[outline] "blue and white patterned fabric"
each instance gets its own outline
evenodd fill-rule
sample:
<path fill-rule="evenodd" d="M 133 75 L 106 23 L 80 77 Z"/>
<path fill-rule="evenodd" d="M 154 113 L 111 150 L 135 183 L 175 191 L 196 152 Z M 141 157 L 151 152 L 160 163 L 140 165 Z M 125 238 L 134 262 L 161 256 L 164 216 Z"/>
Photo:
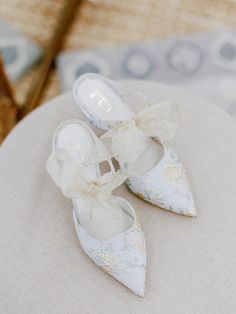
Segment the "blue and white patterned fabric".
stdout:
<path fill-rule="evenodd" d="M 11 81 L 15 81 L 21 77 L 28 69 L 38 61 L 42 55 L 42 49 L 28 38 L 17 31 L 11 26 L 6 22 L 0 19 L 0 52 L 3 56 L 4 62 L 6 69 L 6 71 Z"/>
<path fill-rule="evenodd" d="M 89 49 L 63 53 L 58 57 L 57 61 L 61 82 L 61 88 L 63 92 L 71 89 L 76 78 L 85 73 L 92 72 L 97 73 L 116 80 L 129 78 L 138 79 L 152 80 L 175 85 L 185 88 L 208 99 L 223 109 L 236 117 L 236 32 L 230 29 L 230 31 L 195 34 L 191 36 L 151 42 L 147 42 L 107 48 Z"/>

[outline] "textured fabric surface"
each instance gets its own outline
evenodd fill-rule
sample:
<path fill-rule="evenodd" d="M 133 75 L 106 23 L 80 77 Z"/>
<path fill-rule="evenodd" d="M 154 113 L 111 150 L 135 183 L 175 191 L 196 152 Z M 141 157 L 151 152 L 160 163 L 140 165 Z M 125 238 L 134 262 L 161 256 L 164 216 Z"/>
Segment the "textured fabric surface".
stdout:
<path fill-rule="evenodd" d="M 46 160 L 51 150 L 51 140 L 55 127 L 65 119 L 82 117 L 70 94 L 65 94 L 37 110 L 21 122 L 8 137 L 0 149 L 0 189 L 1 193 L 0 246 L 0 309 L 2 313 L 90 313 L 118 313 L 209 314 L 232 314 L 236 312 L 236 248 L 236 228 L 235 193 L 236 179 L 235 162 L 236 156 L 235 121 L 215 107 L 196 97 L 175 89 L 154 83 L 129 82 L 154 99 L 161 100 L 171 97 L 182 103 L 182 126 L 177 135 L 173 146 L 185 166 L 195 199 L 198 218 L 189 218 L 176 215 L 159 209 L 139 199 L 128 191 L 127 187 L 123 186 L 116 192 L 127 198 L 137 210 L 143 226 L 147 243 L 147 266 L 146 297 L 141 299 L 96 267 L 86 256 L 79 245 L 73 225 L 72 208 L 71 202 L 64 198 L 48 177 L 45 168 Z"/>

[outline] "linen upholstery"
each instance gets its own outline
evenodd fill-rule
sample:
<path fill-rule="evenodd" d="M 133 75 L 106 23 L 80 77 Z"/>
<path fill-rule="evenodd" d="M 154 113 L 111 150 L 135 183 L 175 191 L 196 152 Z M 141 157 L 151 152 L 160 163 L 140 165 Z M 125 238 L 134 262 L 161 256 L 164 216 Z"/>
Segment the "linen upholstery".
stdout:
<path fill-rule="evenodd" d="M 71 202 L 62 196 L 46 173 L 45 164 L 51 150 L 51 140 L 55 127 L 64 120 L 70 118 L 84 119 L 70 93 L 60 96 L 35 111 L 15 127 L 3 144 L 0 149 L 0 189 L 1 197 L 0 210 L 1 214 L 0 225 L 0 313 L 71 313 L 97 313 L 174 314 L 224 313 L 231 314 L 236 313 L 236 189 L 236 126 L 235 121 L 226 114 L 202 99 L 177 89 L 156 83 L 130 81 L 129 85 L 134 86 L 154 99 L 161 100 L 171 97 L 182 104 L 182 125 L 172 145 L 185 166 L 195 200 L 198 218 L 188 218 L 161 210 L 141 200 L 127 190 L 125 184 L 116 192 L 131 202 L 140 217 L 144 230 L 147 243 L 147 264 L 146 297 L 141 299 L 96 267 L 86 256 L 79 245 L 73 225 L 72 208 Z"/>

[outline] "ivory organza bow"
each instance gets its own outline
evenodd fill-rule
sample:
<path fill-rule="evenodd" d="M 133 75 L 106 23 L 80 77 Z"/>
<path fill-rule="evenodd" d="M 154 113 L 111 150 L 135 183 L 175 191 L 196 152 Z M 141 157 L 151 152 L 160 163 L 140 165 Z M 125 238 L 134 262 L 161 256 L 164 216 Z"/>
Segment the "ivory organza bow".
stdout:
<path fill-rule="evenodd" d="M 120 123 L 104 134 L 102 138 L 112 138 L 112 152 L 114 157 L 118 160 L 124 162 L 132 162 L 144 151 L 149 143 L 148 137 L 158 138 L 157 139 L 163 146 L 167 146 L 175 135 L 180 122 L 179 112 L 176 104 L 171 101 L 164 101 L 144 109 L 137 116 L 130 120 Z"/>
<path fill-rule="evenodd" d="M 78 163 L 71 159 L 64 151 L 56 152 L 54 151 L 50 156 L 47 163 L 47 170 L 54 182 L 61 190 L 64 195 L 69 198 L 74 199 L 82 197 L 85 198 L 91 198 L 99 202 L 108 200 L 111 195 L 112 191 L 122 184 L 128 177 L 120 170 L 116 172 L 109 172 L 101 176 L 96 180 L 91 180 L 87 179 L 89 174 L 88 173 L 88 169 L 86 166 L 78 167 Z"/>

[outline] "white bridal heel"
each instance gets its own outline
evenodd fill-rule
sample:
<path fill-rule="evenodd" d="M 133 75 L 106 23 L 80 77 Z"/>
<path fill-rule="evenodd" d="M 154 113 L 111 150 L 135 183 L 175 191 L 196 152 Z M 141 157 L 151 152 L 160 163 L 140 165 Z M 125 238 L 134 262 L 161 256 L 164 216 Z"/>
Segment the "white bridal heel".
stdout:
<path fill-rule="evenodd" d="M 176 104 L 171 101 L 161 102 L 151 106 L 147 98 L 140 93 L 126 88 L 119 84 L 96 74 L 84 74 L 75 82 L 73 90 L 74 99 L 88 119 L 97 127 L 109 131 L 103 135 L 103 138 L 111 138 L 111 148 L 113 156 L 118 160 L 121 168 L 129 177 L 126 182 L 131 191 L 143 199 L 153 204 L 176 213 L 193 217 L 197 216 L 194 202 L 184 168 L 170 144 L 171 139 L 175 136 L 176 130 L 178 126 L 178 110 Z"/>
<path fill-rule="evenodd" d="M 52 153 L 49 158 L 47 164 L 47 169 L 54 182 L 61 190 L 64 195 L 72 200 L 74 209 L 73 212 L 74 222 L 77 234 L 82 247 L 87 254 L 96 264 L 139 296 L 144 296 L 145 288 L 146 256 L 145 238 L 134 209 L 129 202 L 118 196 L 112 195 L 112 191 L 120 185 L 126 180 L 127 176 L 120 171 L 116 172 L 109 156 L 103 144 L 86 124 L 80 121 L 74 120 L 69 120 L 60 125 L 55 132 L 52 149 Z M 110 165 L 110 171 L 102 175 L 99 164 L 105 161 Z"/>

